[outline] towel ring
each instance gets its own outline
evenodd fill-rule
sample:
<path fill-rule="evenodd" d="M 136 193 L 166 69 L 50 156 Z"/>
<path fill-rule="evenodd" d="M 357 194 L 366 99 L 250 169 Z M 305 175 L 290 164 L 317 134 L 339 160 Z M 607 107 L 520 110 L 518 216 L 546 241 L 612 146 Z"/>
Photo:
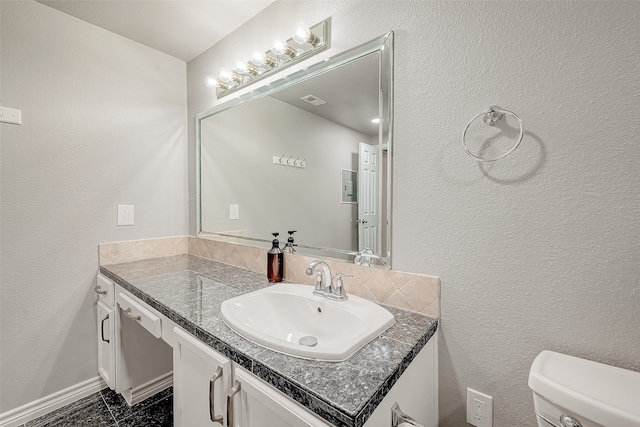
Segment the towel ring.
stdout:
<path fill-rule="evenodd" d="M 508 155 L 518 147 L 522 141 L 524 133 L 522 122 L 520 118 L 514 113 L 496 106 L 490 106 L 487 111 L 474 116 L 467 124 L 462 134 L 462 144 L 467 154 L 477 160 L 483 162 L 492 162 Z M 494 158 L 489 159 L 478 156 L 471 152 L 466 144 L 465 139 L 467 131 L 472 123 L 479 117 L 483 116 L 483 121 L 489 126 L 493 126 L 503 118 L 505 113 L 514 117 L 518 121 L 520 132 L 516 142 L 514 146 L 506 152 Z"/>

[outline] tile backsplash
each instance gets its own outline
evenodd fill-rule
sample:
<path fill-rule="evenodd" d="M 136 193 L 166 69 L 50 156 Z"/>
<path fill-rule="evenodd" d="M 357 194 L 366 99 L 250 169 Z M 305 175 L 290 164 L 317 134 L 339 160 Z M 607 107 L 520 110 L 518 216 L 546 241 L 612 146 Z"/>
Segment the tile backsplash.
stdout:
<path fill-rule="evenodd" d="M 421 313 L 436 318 L 440 317 L 440 281 L 438 277 L 356 265 L 346 261 L 331 259 L 325 259 L 334 274 L 341 273 L 354 276 L 344 280 L 346 292 L 380 303 Z M 173 255 L 188 254 L 228 264 L 256 272 L 266 274 L 267 250 L 235 243 L 231 243 L 188 236 L 175 237 L 99 244 L 100 265 L 130 262 Z M 286 253 L 285 258 L 285 266 L 284 277 L 286 281 L 311 285 L 315 283 L 315 276 L 306 276 L 305 271 L 308 264 L 318 258 L 303 255 Z"/>
<path fill-rule="evenodd" d="M 106 265 L 130 262 L 162 257 L 184 254 L 188 254 L 188 236 L 162 238 L 99 244 L 99 249 L 100 265 Z"/>

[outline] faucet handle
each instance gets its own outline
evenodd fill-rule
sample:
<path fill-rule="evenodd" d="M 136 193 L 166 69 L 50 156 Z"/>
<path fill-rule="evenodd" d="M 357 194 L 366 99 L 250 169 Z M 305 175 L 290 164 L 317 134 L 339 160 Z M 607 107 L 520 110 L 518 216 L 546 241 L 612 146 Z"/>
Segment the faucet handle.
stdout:
<path fill-rule="evenodd" d="M 335 294 L 337 296 L 345 296 L 346 294 L 344 290 L 344 286 L 343 281 L 344 278 L 351 278 L 354 276 L 340 273 L 336 273 L 335 276 L 336 277 Z"/>
<path fill-rule="evenodd" d="M 315 291 L 322 291 L 324 290 L 323 283 L 322 274 L 323 273 L 319 272 L 316 277 Z"/>

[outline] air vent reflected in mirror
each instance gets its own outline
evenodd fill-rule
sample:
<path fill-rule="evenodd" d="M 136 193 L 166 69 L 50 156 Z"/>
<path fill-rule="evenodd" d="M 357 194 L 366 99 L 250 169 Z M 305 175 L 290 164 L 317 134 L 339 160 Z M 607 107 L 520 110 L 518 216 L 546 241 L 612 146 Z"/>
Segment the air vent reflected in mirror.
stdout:
<path fill-rule="evenodd" d="M 315 106 L 326 104 L 326 101 L 325 101 L 318 97 L 314 95 L 310 94 L 300 98 L 300 99 L 309 103 Z"/>

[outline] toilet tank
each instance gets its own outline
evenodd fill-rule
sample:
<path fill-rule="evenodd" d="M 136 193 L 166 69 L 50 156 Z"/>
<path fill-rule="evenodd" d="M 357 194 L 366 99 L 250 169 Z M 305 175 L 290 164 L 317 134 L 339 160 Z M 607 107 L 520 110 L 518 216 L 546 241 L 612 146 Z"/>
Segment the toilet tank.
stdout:
<path fill-rule="evenodd" d="M 627 370 L 563 354 L 545 350 L 538 355 L 531 366 L 528 384 L 533 391 L 535 407 L 539 426 L 573 427 L 570 420 L 560 421 L 563 415 L 568 416 L 579 422 L 584 427 L 640 427 L 640 373 Z"/>

